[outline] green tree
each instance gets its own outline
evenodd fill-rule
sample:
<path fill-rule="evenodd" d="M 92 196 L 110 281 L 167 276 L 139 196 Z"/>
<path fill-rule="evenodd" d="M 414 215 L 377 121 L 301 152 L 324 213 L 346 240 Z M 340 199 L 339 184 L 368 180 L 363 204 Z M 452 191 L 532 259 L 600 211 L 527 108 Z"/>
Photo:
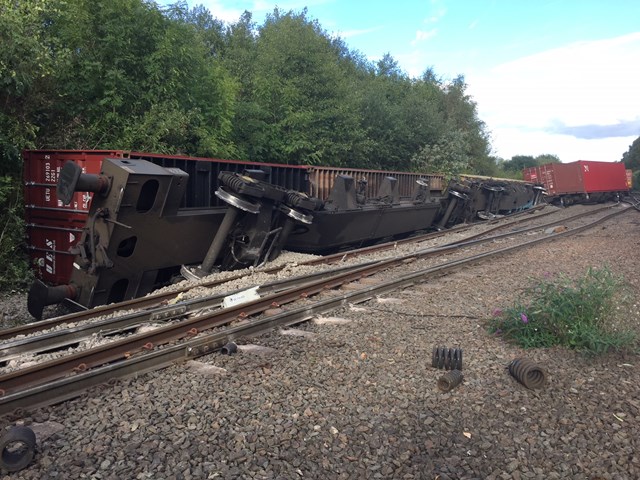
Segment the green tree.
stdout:
<path fill-rule="evenodd" d="M 291 12 L 284 14 L 277 9 L 268 15 L 255 40 L 255 48 L 251 42 L 247 30 L 249 18 L 245 17 L 232 33 L 234 40 L 249 47 L 241 53 L 253 59 L 252 69 L 243 71 L 236 63 L 235 74 L 245 74 L 242 90 L 242 109 L 240 114 L 245 125 L 236 124 L 235 138 L 245 140 L 240 149 L 248 153 L 251 160 L 299 164 L 331 164 L 338 165 L 348 163 L 351 136 L 358 127 L 358 117 L 350 106 L 349 83 L 342 66 L 340 49 L 315 21 L 307 20 L 305 11 L 298 14 Z"/>
<path fill-rule="evenodd" d="M 448 180 L 456 175 L 466 172 L 468 173 L 471 163 L 471 158 L 469 154 L 469 144 L 466 133 L 460 130 L 446 132 L 438 142 L 432 145 L 426 145 L 416 154 L 411 159 L 414 171 L 439 173 L 444 175 Z"/>
<path fill-rule="evenodd" d="M 57 15 L 64 3 L 54 0 L 32 0 L 28 2 L 18 2 L 11 0 L 0 0 L 0 124 L 0 262 L 2 269 L 0 276 L 0 290 L 21 285 L 30 277 L 24 242 L 25 235 L 21 177 L 22 163 L 20 153 L 22 149 L 36 147 L 39 130 L 39 119 L 54 100 L 56 92 L 51 80 L 53 72 L 65 68 L 67 58 L 63 49 L 50 36 L 51 19 Z"/>
<path fill-rule="evenodd" d="M 534 156 L 520 155 L 516 155 L 509 160 L 505 161 L 502 165 L 505 171 L 514 173 L 520 173 L 524 168 L 534 166 L 538 164 Z"/>
<path fill-rule="evenodd" d="M 622 162 L 625 164 L 626 168 L 631 169 L 635 171 L 640 170 L 640 137 L 636 138 L 623 155 L 622 158 Z"/>
<path fill-rule="evenodd" d="M 198 155 L 225 155 L 233 151 L 229 138 L 233 114 L 234 84 L 213 54 L 215 23 L 200 10 L 192 13 L 182 3 L 170 7 L 164 16 L 155 4 L 136 0 L 115 0 L 108 2 L 96 2 L 89 0 L 67 0 L 66 6 L 51 23 L 51 36 L 70 49 L 70 66 L 55 73 L 56 100 L 42 120 L 40 141 L 43 145 L 60 148 L 114 148 L 154 150 L 160 152 L 182 152 Z"/>
<path fill-rule="evenodd" d="M 0 175 L 19 175 L 21 167 L 20 150 L 36 147 L 39 130 L 38 119 L 55 98 L 55 87 L 50 83 L 53 72 L 66 68 L 66 53 L 50 36 L 51 18 L 59 13 L 62 2 L 53 0 L 32 0 L 28 2 L 18 2 L 11 0 L 0 0 L 0 83 L 0 171 Z"/>
<path fill-rule="evenodd" d="M 640 137 L 638 137 L 630 146 L 627 152 L 623 153 L 622 161 L 627 169 L 631 169 L 633 172 L 633 177 L 632 181 L 633 189 L 636 190 L 640 189 Z"/>

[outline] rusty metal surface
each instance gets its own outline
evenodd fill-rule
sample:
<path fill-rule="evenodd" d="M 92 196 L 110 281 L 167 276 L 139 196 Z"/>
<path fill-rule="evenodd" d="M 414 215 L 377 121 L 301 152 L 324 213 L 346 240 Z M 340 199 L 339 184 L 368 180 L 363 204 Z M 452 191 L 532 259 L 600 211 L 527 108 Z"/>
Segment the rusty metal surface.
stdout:
<path fill-rule="evenodd" d="M 545 386 L 547 379 L 545 370 L 534 362 L 524 358 L 518 358 L 511 362 L 508 367 L 510 374 L 526 387 L 530 389 L 537 389 Z"/>
<path fill-rule="evenodd" d="M 451 370 L 438 379 L 437 385 L 440 390 L 444 392 L 448 392 L 452 390 L 462 383 L 464 377 L 462 372 L 458 370 Z"/>
<path fill-rule="evenodd" d="M 430 182 L 431 190 L 440 191 L 444 188 L 444 183 L 443 176 L 438 174 L 385 171 L 349 168 L 340 168 L 315 166 L 313 167 L 308 167 L 310 187 L 308 193 L 324 200 L 328 198 L 334 183 L 335 177 L 339 175 L 346 175 L 352 177 L 358 181 L 362 179 L 366 179 L 366 188 L 365 193 L 367 197 L 372 198 L 376 197 L 383 181 L 387 177 L 393 177 L 397 179 L 400 197 L 410 197 L 413 193 L 416 181 L 422 179 L 428 179 Z"/>

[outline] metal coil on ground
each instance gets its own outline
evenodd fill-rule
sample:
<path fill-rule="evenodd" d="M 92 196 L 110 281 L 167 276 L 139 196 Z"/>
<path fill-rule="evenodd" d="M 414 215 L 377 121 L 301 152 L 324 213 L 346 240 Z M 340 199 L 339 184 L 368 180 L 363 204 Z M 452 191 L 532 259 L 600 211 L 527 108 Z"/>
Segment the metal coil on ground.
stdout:
<path fill-rule="evenodd" d="M 462 370 L 462 366 L 463 350 L 460 348 L 434 347 L 432 355 L 432 367 L 447 370 Z"/>
<path fill-rule="evenodd" d="M 546 382 L 546 373 L 539 365 L 527 359 L 519 358 L 513 360 L 508 367 L 510 374 L 526 387 L 530 389 L 535 389 L 542 388 Z"/>
<path fill-rule="evenodd" d="M 0 440 L 0 468 L 10 472 L 15 472 L 26 468 L 31 462 L 34 457 L 36 448 L 36 436 L 33 430 L 27 426 L 13 426 Z"/>
<path fill-rule="evenodd" d="M 437 385 L 440 390 L 444 392 L 448 392 L 452 390 L 457 386 L 463 381 L 463 373 L 458 370 L 451 370 L 438 379 Z"/>

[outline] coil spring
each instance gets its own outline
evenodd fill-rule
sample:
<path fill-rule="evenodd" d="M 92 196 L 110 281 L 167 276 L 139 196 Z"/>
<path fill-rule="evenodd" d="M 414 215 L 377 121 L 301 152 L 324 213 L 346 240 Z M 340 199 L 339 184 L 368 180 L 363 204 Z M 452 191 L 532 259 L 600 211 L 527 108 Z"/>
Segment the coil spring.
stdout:
<path fill-rule="evenodd" d="M 455 369 L 446 373 L 438 379 L 437 385 L 440 390 L 444 392 L 449 392 L 457 386 L 463 381 L 463 373 L 459 370 Z"/>
<path fill-rule="evenodd" d="M 287 191 L 284 202 L 287 205 L 291 207 L 298 207 L 301 202 L 301 196 L 299 192 L 291 191 Z"/>
<path fill-rule="evenodd" d="M 241 188 L 247 183 L 239 176 L 234 173 L 230 172 L 221 172 L 218 177 L 221 183 L 227 186 L 235 192 L 239 192 Z"/>
<path fill-rule="evenodd" d="M 447 370 L 462 370 L 463 349 L 459 348 L 435 347 L 434 346 L 432 356 L 432 367 Z"/>
<path fill-rule="evenodd" d="M 542 388 L 546 382 L 546 373 L 540 366 L 529 360 L 521 358 L 513 360 L 508 367 L 510 374 L 526 387 L 532 389 Z"/>

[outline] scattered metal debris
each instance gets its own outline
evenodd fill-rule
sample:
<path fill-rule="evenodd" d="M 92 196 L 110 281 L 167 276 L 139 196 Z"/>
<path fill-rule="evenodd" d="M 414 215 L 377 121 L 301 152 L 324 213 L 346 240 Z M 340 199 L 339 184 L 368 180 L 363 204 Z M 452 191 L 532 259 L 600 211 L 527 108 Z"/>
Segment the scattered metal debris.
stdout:
<path fill-rule="evenodd" d="M 36 436 L 33 430 L 29 427 L 18 425 L 11 428 L 0 440 L 1 457 L 0 458 L 0 467 L 10 472 L 15 472 L 24 469 L 30 464 L 34 457 L 36 448 Z"/>
<path fill-rule="evenodd" d="M 459 370 L 451 370 L 438 379 L 437 385 L 440 390 L 444 392 L 448 392 L 452 390 L 456 387 L 462 382 L 464 377 L 462 372 Z"/>
<path fill-rule="evenodd" d="M 542 388 L 546 383 L 546 372 L 538 365 L 527 359 L 519 358 L 513 360 L 508 367 L 510 374 L 526 387 L 530 389 L 535 389 Z"/>
<path fill-rule="evenodd" d="M 463 349 L 459 348 L 435 347 L 434 346 L 432 356 L 432 367 L 447 370 L 462 370 Z"/>
<path fill-rule="evenodd" d="M 238 348 L 237 344 L 233 342 L 228 342 L 228 343 L 224 345 L 221 349 L 221 353 L 225 355 L 231 355 L 237 352 Z"/>

